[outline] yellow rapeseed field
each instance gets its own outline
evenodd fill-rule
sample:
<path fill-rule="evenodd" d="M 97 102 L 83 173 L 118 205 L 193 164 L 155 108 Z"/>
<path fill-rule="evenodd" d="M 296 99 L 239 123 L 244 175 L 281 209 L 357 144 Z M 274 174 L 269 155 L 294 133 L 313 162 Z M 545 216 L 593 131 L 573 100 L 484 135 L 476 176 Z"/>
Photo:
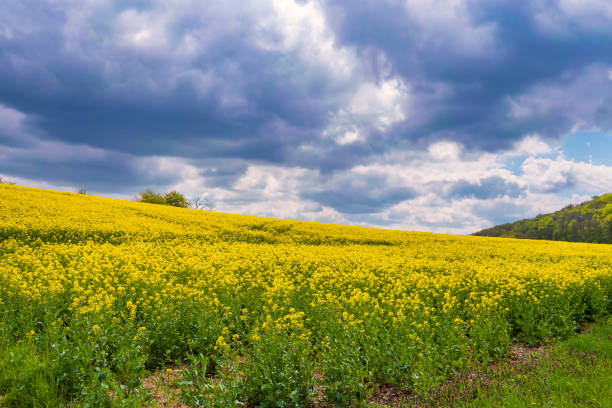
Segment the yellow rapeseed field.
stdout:
<path fill-rule="evenodd" d="M 442 235 L 280 220 L 185 209 L 0 184 L 0 354 L 0 406 L 153 406 L 155 402 L 141 381 L 153 369 L 179 366 L 183 373 L 180 398 L 190 406 L 237 406 L 244 403 L 265 406 L 308 406 L 322 397 L 328 405 L 351 406 L 364 402 L 375 388 L 386 383 L 423 392 L 472 362 L 488 362 L 505 355 L 512 340 L 531 342 L 549 341 L 574 333 L 581 323 L 611 312 L 612 288 L 612 245 L 602 245 Z"/>

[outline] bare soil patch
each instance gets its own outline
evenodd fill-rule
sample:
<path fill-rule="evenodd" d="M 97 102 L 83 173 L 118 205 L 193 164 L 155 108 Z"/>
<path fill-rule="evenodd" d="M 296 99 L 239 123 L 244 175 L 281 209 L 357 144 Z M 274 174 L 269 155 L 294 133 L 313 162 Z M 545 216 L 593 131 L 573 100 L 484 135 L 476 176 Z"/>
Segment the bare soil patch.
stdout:
<path fill-rule="evenodd" d="M 176 385 L 176 381 L 180 380 L 183 368 L 176 366 L 172 368 L 170 373 L 167 369 L 160 369 L 153 372 L 148 376 L 143 379 L 144 388 L 151 393 L 152 396 L 160 408 L 188 408 L 188 405 L 181 402 L 179 398 L 180 392 L 180 388 Z"/>

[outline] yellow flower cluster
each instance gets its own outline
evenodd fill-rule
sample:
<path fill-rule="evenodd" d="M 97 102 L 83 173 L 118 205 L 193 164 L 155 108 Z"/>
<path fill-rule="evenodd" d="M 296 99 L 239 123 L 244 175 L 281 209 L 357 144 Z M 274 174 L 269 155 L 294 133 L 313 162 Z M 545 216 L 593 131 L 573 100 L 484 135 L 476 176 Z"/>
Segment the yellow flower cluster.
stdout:
<path fill-rule="evenodd" d="M 0 314 L 7 319 L 17 311 L 42 325 L 28 327 L 23 336 L 43 332 L 59 317 L 49 313 L 61 309 L 66 326 L 88 325 L 93 336 L 108 332 L 106 326 L 134 329 L 130 337 L 156 342 L 168 341 L 170 327 L 177 332 L 176 341 L 193 345 L 207 337 L 211 349 L 222 350 L 261 341 L 270 326 L 311 343 L 314 354 L 338 346 L 339 333 L 352 333 L 348 344 L 370 344 L 387 348 L 381 341 L 400 342 L 408 347 L 415 344 L 414 359 L 428 359 L 427 347 L 446 347 L 440 339 L 457 338 L 456 343 L 490 348 L 501 331 L 516 337 L 535 338 L 553 337 L 573 330 L 576 322 L 609 312 L 612 293 L 612 245 L 602 245 L 442 235 L 280 220 L 183 209 L 67 193 L 0 185 Z M 202 336 L 203 330 L 215 326 L 212 336 Z M 506 325 L 493 327 L 493 319 Z"/>

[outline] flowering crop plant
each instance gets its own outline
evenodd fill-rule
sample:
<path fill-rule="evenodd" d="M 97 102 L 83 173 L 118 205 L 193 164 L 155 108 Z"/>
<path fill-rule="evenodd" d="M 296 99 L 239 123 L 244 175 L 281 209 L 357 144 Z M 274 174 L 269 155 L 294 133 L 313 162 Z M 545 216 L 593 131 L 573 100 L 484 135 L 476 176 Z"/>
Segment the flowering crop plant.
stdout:
<path fill-rule="evenodd" d="M 574 334 L 582 322 L 591 321 L 612 311 L 612 246 L 419 233 L 224 214 L 6 185 L 0 186 L 0 406 L 140 407 L 159 404 L 143 381 L 150 372 L 184 372 L 179 399 L 188 406 L 228 406 L 305 407 L 320 404 L 345 407 L 363 405 L 378 386 L 389 385 L 423 393 L 472 364 L 485 364 L 505 356 L 512 341 L 544 342 Z"/>

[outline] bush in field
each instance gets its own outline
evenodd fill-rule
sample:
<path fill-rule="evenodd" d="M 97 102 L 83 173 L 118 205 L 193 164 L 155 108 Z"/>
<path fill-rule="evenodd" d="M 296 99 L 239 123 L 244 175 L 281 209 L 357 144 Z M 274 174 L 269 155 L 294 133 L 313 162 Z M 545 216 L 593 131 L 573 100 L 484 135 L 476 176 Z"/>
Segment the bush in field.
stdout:
<path fill-rule="evenodd" d="M 154 204 L 165 204 L 165 200 L 164 198 L 161 194 L 153 192 L 152 190 L 148 189 L 146 191 L 140 194 L 139 201 L 142 202 Z"/>
<path fill-rule="evenodd" d="M 180 193 L 175 190 L 174 190 L 170 192 L 169 192 L 164 195 L 164 203 L 167 205 L 178 207 L 185 208 L 189 207 L 189 203 L 187 199 Z"/>
<path fill-rule="evenodd" d="M 163 195 L 155 192 L 149 189 L 144 192 L 140 193 L 139 200 L 141 202 L 149 203 L 154 204 L 160 204 L 172 206 L 176 207 L 187 208 L 190 204 L 188 200 L 180 193 L 175 190 L 168 192 Z"/>

